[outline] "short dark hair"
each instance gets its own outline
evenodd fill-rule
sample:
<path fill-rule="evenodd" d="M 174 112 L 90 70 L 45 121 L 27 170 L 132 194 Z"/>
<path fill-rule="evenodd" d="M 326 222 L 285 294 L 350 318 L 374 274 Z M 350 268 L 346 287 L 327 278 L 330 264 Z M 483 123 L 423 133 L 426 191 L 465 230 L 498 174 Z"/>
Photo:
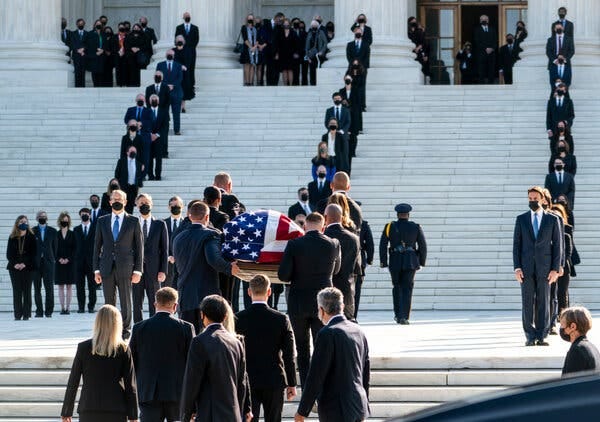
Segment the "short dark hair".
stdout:
<path fill-rule="evenodd" d="M 592 318 L 590 312 L 585 307 L 581 306 L 568 307 L 570 308 L 565 309 L 561 312 L 559 320 L 564 320 L 567 325 L 568 326 L 575 322 L 577 331 L 581 334 L 585 335 L 592 327 Z"/>
<path fill-rule="evenodd" d="M 560 7 L 559 7 L 558 11 L 561 12 L 559 11 L 564 10 L 566 13 L 567 11 L 566 7 L 562 6 Z"/>
<path fill-rule="evenodd" d="M 191 200 L 188 204 L 187 207 L 188 212 L 189 212 L 194 204 L 198 202 L 203 202 L 199 199 L 195 199 Z"/>
<path fill-rule="evenodd" d="M 217 188 L 214 186 L 209 186 L 204 189 L 204 199 L 208 204 L 212 204 L 219 199 L 221 199 L 221 191 Z"/>
<path fill-rule="evenodd" d="M 333 98 L 337 96 L 341 96 L 340 92 L 339 91 L 335 91 L 332 95 L 331 97 Z"/>
<path fill-rule="evenodd" d="M 265 295 L 267 292 L 271 284 L 270 280 L 268 276 L 263 274 L 256 274 L 249 282 L 249 287 L 253 294 L 258 295 Z"/>
<path fill-rule="evenodd" d="M 303 191 L 308 190 L 306 187 L 302 187 L 298 189 L 297 193 L 299 193 Z"/>
<path fill-rule="evenodd" d="M 162 306 L 167 306 L 172 305 L 178 301 L 178 291 L 170 287 L 163 287 L 158 290 L 155 295 L 155 299 L 158 304 Z"/>
<path fill-rule="evenodd" d="M 77 25 L 79 22 L 84 22 L 85 24 L 85 20 L 82 18 L 78 18 L 76 22 Z"/>
<path fill-rule="evenodd" d="M 86 213 L 90 214 L 91 212 L 89 208 L 84 207 L 80 209 L 78 213 L 80 216 L 82 213 Z"/>
<path fill-rule="evenodd" d="M 227 303 L 225 299 L 219 295 L 214 294 L 208 296 L 203 299 L 200 305 L 200 310 L 204 315 L 206 317 L 213 322 L 218 323 L 222 323 L 225 319 L 227 315 L 228 309 Z"/>
<path fill-rule="evenodd" d="M 89 200 L 90 200 L 95 197 L 95 198 L 100 199 L 100 197 L 96 194 L 92 194 L 91 196 L 90 194 Z"/>
<path fill-rule="evenodd" d="M 312 212 L 307 216 L 305 221 L 308 223 L 313 223 L 323 224 L 324 222 L 324 216 L 317 212 Z"/>
<path fill-rule="evenodd" d="M 193 204 L 189 210 L 190 218 L 194 220 L 201 220 L 207 216 L 207 214 L 208 216 L 210 211 L 208 206 L 204 202 L 198 201 Z"/>

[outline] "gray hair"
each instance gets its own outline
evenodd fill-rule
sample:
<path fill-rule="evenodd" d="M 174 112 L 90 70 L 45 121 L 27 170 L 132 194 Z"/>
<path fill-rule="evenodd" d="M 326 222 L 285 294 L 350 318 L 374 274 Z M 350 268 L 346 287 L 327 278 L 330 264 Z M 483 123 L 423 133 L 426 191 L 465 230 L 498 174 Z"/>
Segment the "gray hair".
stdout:
<path fill-rule="evenodd" d="M 327 287 L 318 292 L 317 299 L 318 306 L 322 308 L 329 315 L 337 315 L 343 312 L 343 296 L 342 292 L 338 289 L 334 287 Z"/>

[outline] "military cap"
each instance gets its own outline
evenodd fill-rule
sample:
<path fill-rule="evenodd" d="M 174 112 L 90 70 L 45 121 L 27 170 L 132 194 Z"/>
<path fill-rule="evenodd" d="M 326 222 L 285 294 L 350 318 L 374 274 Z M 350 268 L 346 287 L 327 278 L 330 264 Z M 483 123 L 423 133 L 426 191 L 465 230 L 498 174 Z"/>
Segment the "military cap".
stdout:
<path fill-rule="evenodd" d="M 408 213 L 413 210 L 412 209 L 411 205 L 404 203 L 400 203 L 402 204 L 397 204 L 394 209 L 395 209 L 396 213 L 400 213 L 404 214 Z"/>

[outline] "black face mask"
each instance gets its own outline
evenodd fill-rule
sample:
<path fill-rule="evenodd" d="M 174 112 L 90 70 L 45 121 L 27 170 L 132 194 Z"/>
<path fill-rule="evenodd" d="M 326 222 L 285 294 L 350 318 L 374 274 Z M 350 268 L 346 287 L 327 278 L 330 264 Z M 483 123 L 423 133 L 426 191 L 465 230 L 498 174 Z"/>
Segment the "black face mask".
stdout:
<path fill-rule="evenodd" d="M 83 25 L 77 25 L 77 26 L 79 30 L 83 30 L 85 26 Z"/>
<path fill-rule="evenodd" d="M 185 17 L 184 20 L 186 23 L 190 23 L 191 19 L 190 17 Z"/>
<path fill-rule="evenodd" d="M 308 201 L 309 197 L 309 194 L 307 193 L 302 193 L 300 196 L 301 201 L 305 202 Z"/>
<path fill-rule="evenodd" d="M 562 146 L 563 147 L 558 147 L 557 151 L 560 153 L 565 152 L 566 152 L 566 147 Z"/>
<path fill-rule="evenodd" d="M 96 25 L 95 28 L 96 30 L 100 30 L 102 29 L 102 25 L 100 24 Z"/>
<path fill-rule="evenodd" d="M 60 226 L 64 228 L 69 226 L 69 222 L 67 221 L 61 221 L 60 224 Z"/>
<path fill-rule="evenodd" d="M 571 342 L 570 335 L 569 335 L 566 333 L 564 328 L 560 327 L 559 332 L 560 336 L 564 341 Z"/>
<path fill-rule="evenodd" d="M 537 201 L 529 201 L 529 207 L 531 210 L 535 212 L 539 210 L 540 206 L 539 202 Z"/>
<path fill-rule="evenodd" d="M 481 24 L 483 26 L 487 26 L 488 25 L 488 21 L 482 21 Z"/>
<path fill-rule="evenodd" d="M 144 204 L 139 207 L 140 214 L 144 215 L 144 216 L 148 215 L 151 211 L 151 209 L 150 205 L 146 204 Z"/>
<path fill-rule="evenodd" d="M 92 208 L 95 209 L 97 209 L 99 206 L 99 202 L 93 201 L 90 203 Z"/>
<path fill-rule="evenodd" d="M 113 210 L 118 211 L 122 210 L 124 206 L 121 202 L 114 202 L 111 206 Z"/>
<path fill-rule="evenodd" d="M 156 83 L 158 83 L 162 82 L 162 78 L 161 76 L 155 75 L 154 79 Z"/>
<path fill-rule="evenodd" d="M 138 129 L 137 126 L 130 126 L 129 129 L 132 132 L 137 132 Z"/>
<path fill-rule="evenodd" d="M 559 133 L 561 133 L 565 132 L 565 128 L 563 127 L 559 127 L 558 129 Z"/>
<path fill-rule="evenodd" d="M 141 32 L 141 30 L 134 30 L 133 33 L 135 35 L 139 35 Z"/>
<path fill-rule="evenodd" d="M 112 190 L 116 190 L 119 189 L 119 184 L 114 183 L 110 185 L 110 186 Z"/>
<path fill-rule="evenodd" d="M 122 27 L 118 29 L 119 32 L 124 33 L 125 32 L 125 28 Z"/>
<path fill-rule="evenodd" d="M 113 33 L 109 31 L 107 31 L 106 33 L 105 31 L 105 36 L 108 37 L 112 37 Z"/>
<path fill-rule="evenodd" d="M 342 101 L 340 100 L 335 100 L 333 101 L 336 106 L 341 104 Z"/>
<path fill-rule="evenodd" d="M 560 164 L 559 165 L 555 165 L 555 170 L 560 172 L 561 171 L 564 169 L 564 165 Z"/>
<path fill-rule="evenodd" d="M 508 38 L 510 39 L 507 39 L 507 44 L 513 44 L 514 40 L 512 38 Z"/>
<path fill-rule="evenodd" d="M 411 28 L 415 28 L 415 30 L 418 26 L 418 23 L 416 22 L 411 22 L 410 25 Z"/>
<path fill-rule="evenodd" d="M 293 26 L 294 29 L 298 29 L 299 28 L 299 24 L 298 23 L 294 23 Z"/>
<path fill-rule="evenodd" d="M 136 158 L 137 154 L 135 151 L 133 151 L 129 153 L 129 158 L 134 159 Z"/>
<path fill-rule="evenodd" d="M 180 41 L 175 44 L 178 46 L 183 46 L 184 44 L 184 43 Z"/>
<path fill-rule="evenodd" d="M 346 81 L 345 79 L 345 84 L 348 85 L 349 85 L 353 82 L 351 80 L 347 79 Z"/>
<path fill-rule="evenodd" d="M 84 222 L 88 222 L 90 220 L 90 216 L 87 214 L 82 214 L 81 216 L 81 220 Z"/>
<path fill-rule="evenodd" d="M 143 22 L 145 23 L 141 23 L 139 24 L 143 27 L 141 28 L 146 28 L 147 27 L 147 23 Z"/>
<path fill-rule="evenodd" d="M 365 23 L 365 19 L 363 18 L 359 18 L 357 22 L 360 24 L 361 24 Z"/>
<path fill-rule="evenodd" d="M 323 179 L 326 177 L 326 173 L 318 173 L 318 178 Z"/>
<path fill-rule="evenodd" d="M 558 15 L 561 20 L 563 20 L 566 16 L 566 14 L 562 13 Z"/>
<path fill-rule="evenodd" d="M 561 34 L 563 33 L 563 29 L 561 28 L 557 28 L 556 31 L 556 33 L 560 35 Z"/>
<path fill-rule="evenodd" d="M 247 23 L 249 25 L 254 25 L 254 22 L 252 20 L 248 20 Z"/>
<path fill-rule="evenodd" d="M 337 126 L 335 125 L 330 125 L 329 128 L 329 130 L 333 131 L 337 130 Z"/>
<path fill-rule="evenodd" d="M 170 210 L 172 215 L 180 215 L 181 213 L 181 207 L 177 206 L 172 206 Z"/>
<path fill-rule="evenodd" d="M 143 107 L 144 105 L 144 101 L 142 100 L 137 100 L 137 104 L 139 107 Z"/>
<path fill-rule="evenodd" d="M 38 219 L 38 223 L 41 225 L 45 225 L 47 222 L 47 218 L 45 217 L 41 217 Z"/>
<path fill-rule="evenodd" d="M 358 64 L 353 64 L 352 67 L 354 69 L 359 69 L 360 67 L 360 65 Z"/>
<path fill-rule="evenodd" d="M 557 92 L 558 96 L 563 96 L 565 95 L 565 91 L 561 90 L 558 90 Z"/>
<path fill-rule="evenodd" d="M 174 57 L 172 54 L 168 54 L 170 55 L 166 55 L 166 59 L 169 61 L 172 61 Z"/>
<path fill-rule="evenodd" d="M 356 33 L 355 36 L 356 39 L 360 39 L 362 38 L 362 34 L 360 33 Z"/>
<path fill-rule="evenodd" d="M 152 107 L 157 107 L 158 105 L 158 101 L 154 100 L 151 102 Z"/>

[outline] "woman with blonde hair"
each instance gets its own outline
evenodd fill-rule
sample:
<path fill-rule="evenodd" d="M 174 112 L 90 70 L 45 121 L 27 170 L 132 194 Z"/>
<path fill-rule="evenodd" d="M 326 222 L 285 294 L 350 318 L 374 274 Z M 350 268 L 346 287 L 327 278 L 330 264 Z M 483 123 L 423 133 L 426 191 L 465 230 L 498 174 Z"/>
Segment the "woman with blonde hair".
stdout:
<path fill-rule="evenodd" d="M 347 198 L 344 194 L 338 193 L 333 193 L 329 198 L 327 204 L 335 204 L 339 205 L 342 209 L 342 226 L 353 233 L 357 233 L 357 228 L 353 222 L 350 217 L 350 211 Z"/>
<path fill-rule="evenodd" d="M 31 316 L 32 301 L 31 300 L 31 293 L 33 277 L 32 272 L 36 269 L 35 266 L 37 250 L 37 244 L 35 236 L 29 227 L 28 218 L 24 215 L 19 215 L 15 221 L 8 242 L 6 252 L 6 256 L 8 261 L 7 265 L 13 289 L 13 307 L 15 320 L 28 320 Z"/>
<path fill-rule="evenodd" d="M 94 323 L 93 337 L 79 344 L 76 352 L 66 390 L 61 414 L 63 422 L 71 422 L 77 392 L 81 377 L 83 376 L 83 384 L 79 401 L 78 411 L 80 422 L 114 422 L 137 421 L 138 411 L 136 380 L 131 352 L 127 345 L 122 339 L 122 317 L 117 308 L 111 305 L 104 305 L 99 310 Z"/>

